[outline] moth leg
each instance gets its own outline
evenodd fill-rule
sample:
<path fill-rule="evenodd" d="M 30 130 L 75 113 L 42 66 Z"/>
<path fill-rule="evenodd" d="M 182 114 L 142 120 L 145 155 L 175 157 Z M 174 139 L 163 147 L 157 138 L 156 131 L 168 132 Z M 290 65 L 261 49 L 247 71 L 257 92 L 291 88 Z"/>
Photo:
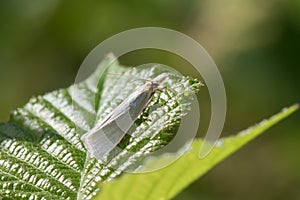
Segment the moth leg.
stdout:
<path fill-rule="evenodd" d="M 150 121 L 152 120 L 148 117 L 149 115 L 149 110 L 148 106 L 147 106 L 142 110 L 142 114 L 141 117 L 143 121 Z M 146 105 L 148 105 L 149 105 L 153 98 L 153 96 L 151 96 L 151 99 L 150 97 Z"/>

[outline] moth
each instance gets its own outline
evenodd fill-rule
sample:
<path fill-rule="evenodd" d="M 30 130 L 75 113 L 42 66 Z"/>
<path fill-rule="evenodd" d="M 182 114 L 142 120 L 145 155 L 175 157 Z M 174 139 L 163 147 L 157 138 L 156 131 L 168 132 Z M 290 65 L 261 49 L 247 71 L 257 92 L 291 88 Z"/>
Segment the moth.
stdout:
<path fill-rule="evenodd" d="M 89 154 L 93 157 L 99 160 L 103 160 L 104 156 L 117 146 L 117 145 L 125 135 L 136 120 L 140 116 L 151 101 L 155 92 L 164 89 L 159 87 L 160 83 L 162 83 L 170 74 L 164 73 L 159 75 L 153 79 L 149 81 L 139 88 L 129 96 L 101 121 L 100 125 L 84 134 L 81 138 Z"/>

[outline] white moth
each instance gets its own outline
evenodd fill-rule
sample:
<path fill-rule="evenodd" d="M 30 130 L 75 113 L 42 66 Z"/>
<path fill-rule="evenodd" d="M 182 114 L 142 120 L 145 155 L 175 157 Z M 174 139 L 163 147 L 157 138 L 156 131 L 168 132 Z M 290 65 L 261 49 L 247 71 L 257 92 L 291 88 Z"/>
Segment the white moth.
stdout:
<path fill-rule="evenodd" d="M 169 75 L 164 73 L 158 76 L 152 80 L 148 82 L 142 86 L 128 97 L 118 106 L 109 114 L 103 120 L 98 127 L 92 129 L 88 132 L 84 134 L 81 138 L 90 155 L 95 158 L 99 160 L 103 160 L 104 156 L 112 150 L 118 144 L 128 131 L 138 117 L 142 114 L 144 110 L 150 102 L 154 94 L 157 90 L 161 90 L 163 88 L 159 88 L 159 84 Z"/>

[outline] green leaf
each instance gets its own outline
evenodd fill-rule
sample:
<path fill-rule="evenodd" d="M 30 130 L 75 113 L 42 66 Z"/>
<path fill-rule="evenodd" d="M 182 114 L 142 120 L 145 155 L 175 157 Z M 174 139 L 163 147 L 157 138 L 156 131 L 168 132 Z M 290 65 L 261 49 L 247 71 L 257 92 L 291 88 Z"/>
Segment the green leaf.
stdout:
<path fill-rule="evenodd" d="M 44 95 L 32 98 L 25 106 L 13 112 L 9 122 L 0 124 L 0 197 L 4 199 L 85 199 L 91 199 L 96 193 L 98 189 L 97 183 L 113 179 L 122 174 L 124 170 L 137 168 L 146 155 L 165 145 L 173 138 L 182 116 L 186 114 L 190 104 L 190 99 L 202 84 L 193 78 L 176 75 L 170 76 L 174 73 L 160 66 L 154 66 L 147 68 L 127 68 L 119 65 L 112 56 L 108 56 L 100 65 L 94 74 L 85 81 L 65 89 L 61 89 Z M 122 101 L 146 82 L 140 79 L 151 79 L 162 73 L 169 73 L 170 75 L 162 86 L 171 88 L 178 85 L 182 86 L 174 90 L 166 90 L 155 93 L 154 98 L 144 112 L 149 119 L 145 119 L 141 116 L 118 146 L 123 149 L 111 152 L 104 161 L 98 161 L 88 156 L 85 148 L 80 138 L 85 133 L 99 124 L 101 120 L 122 102 Z M 110 66 L 101 77 L 104 66 Z"/>
<path fill-rule="evenodd" d="M 193 143 L 191 152 L 188 153 L 183 156 L 173 164 L 161 170 L 149 173 L 141 174 L 127 174 L 118 179 L 111 182 L 102 183 L 101 185 L 102 189 L 98 196 L 94 199 L 100 200 L 104 199 L 117 200 L 165 200 L 173 198 L 181 191 L 198 178 L 203 175 L 217 164 L 269 128 L 296 111 L 299 107 L 299 105 L 295 105 L 286 109 L 267 120 L 265 120 L 256 125 L 245 130 L 234 136 L 221 139 L 217 142 L 217 145 L 208 156 L 203 159 L 199 159 L 199 150 L 204 141 L 198 139 Z M 167 158 L 164 156 L 156 160 Z"/>

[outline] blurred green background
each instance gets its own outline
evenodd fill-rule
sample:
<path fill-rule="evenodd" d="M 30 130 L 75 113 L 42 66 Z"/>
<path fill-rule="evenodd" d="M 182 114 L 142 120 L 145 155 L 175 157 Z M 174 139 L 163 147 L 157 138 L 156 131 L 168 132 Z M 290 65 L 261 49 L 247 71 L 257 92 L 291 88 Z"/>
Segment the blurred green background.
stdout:
<path fill-rule="evenodd" d="M 99 43 L 110 36 L 131 28 L 150 26 L 170 28 L 187 34 L 203 45 L 217 64 L 224 80 L 228 96 L 228 114 L 223 135 L 233 134 L 277 112 L 283 107 L 299 102 L 300 56 L 300 0 L 268 0 L 264 1 L 252 0 L 234 0 L 174 1 L 162 0 L 140 1 L 136 0 L 118 1 L 86 1 L 30 0 L 18 1 L 0 1 L 0 121 L 7 121 L 10 111 L 26 103 L 31 96 L 41 94 L 59 88 L 66 87 L 73 83 L 78 69 L 85 56 Z M 184 200 L 208 199 L 300 199 L 300 133 L 299 128 L 300 116 L 298 112 L 260 137 L 219 165 L 192 185 L 175 199 Z M 175 56 L 164 52 L 148 50 L 141 52 L 133 52 L 121 58 L 121 63 L 131 65 L 152 62 L 159 62 L 172 66 L 183 66 L 185 72 L 193 75 L 189 65 Z M 209 102 L 205 88 L 200 93 L 201 106 L 205 123 L 209 117 Z M 202 133 L 208 127 L 203 122 Z"/>

